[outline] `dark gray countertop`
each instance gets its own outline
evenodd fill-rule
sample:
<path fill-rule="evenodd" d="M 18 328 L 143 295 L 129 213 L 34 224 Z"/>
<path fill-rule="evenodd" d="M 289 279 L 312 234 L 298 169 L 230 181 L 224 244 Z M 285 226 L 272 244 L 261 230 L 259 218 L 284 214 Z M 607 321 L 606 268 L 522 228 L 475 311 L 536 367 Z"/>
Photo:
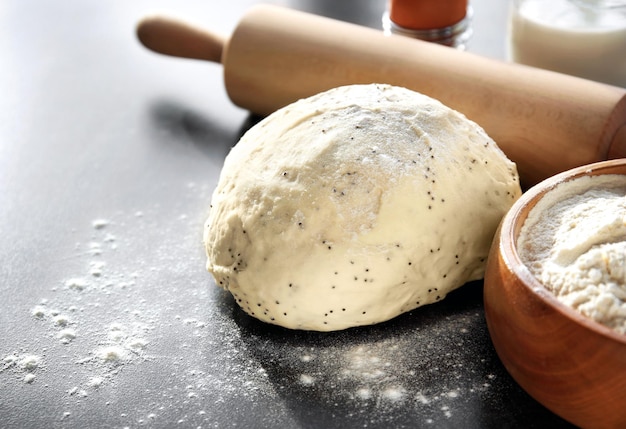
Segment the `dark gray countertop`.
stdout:
<path fill-rule="evenodd" d="M 275 427 L 370 427 L 556 428 L 569 426 L 523 392 L 503 368 L 492 347 L 484 321 L 481 282 L 466 285 L 440 303 L 419 309 L 384 324 L 327 334 L 288 331 L 257 322 L 240 311 L 227 293 L 217 288 L 204 268 L 202 226 L 225 154 L 255 119 L 227 100 L 220 65 L 161 57 L 145 50 L 134 39 L 134 24 L 146 13 L 162 9 L 228 35 L 253 1 L 208 2 L 196 1 L 121 1 L 67 0 L 62 2 L 7 0 L 0 7 L 0 325 L 0 428 L 85 427 Z M 472 52 L 503 58 L 506 2 L 476 0 Z M 301 1 L 276 3 L 377 27 L 385 1 Z"/>

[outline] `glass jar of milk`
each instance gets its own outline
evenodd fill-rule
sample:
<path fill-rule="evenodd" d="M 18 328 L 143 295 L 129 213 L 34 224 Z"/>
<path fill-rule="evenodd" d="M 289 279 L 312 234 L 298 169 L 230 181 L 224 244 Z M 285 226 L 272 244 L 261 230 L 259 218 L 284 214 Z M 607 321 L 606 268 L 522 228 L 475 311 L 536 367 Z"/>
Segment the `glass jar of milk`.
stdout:
<path fill-rule="evenodd" d="M 513 0 L 510 14 L 507 51 L 509 59 L 515 62 L 568 74 L 619 86 L 626 87 L 626 0 Z"/>

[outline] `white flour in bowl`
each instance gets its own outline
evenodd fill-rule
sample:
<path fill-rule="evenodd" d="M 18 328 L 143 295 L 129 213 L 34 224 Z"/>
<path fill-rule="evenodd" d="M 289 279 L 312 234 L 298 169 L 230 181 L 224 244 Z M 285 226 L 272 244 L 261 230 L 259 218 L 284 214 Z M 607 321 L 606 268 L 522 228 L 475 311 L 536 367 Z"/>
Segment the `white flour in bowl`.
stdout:
<path fill-rule="evenodd" d="M 546 193 L 531 211 L 521 230 L 517 245 L 517 249 L 521 259 L 534 275 L 562 302 L 590 318 L 622 334 L 626 334 L 626 175 L 601 175 L 590 177 L 583 177 L 562 183 Z"/>

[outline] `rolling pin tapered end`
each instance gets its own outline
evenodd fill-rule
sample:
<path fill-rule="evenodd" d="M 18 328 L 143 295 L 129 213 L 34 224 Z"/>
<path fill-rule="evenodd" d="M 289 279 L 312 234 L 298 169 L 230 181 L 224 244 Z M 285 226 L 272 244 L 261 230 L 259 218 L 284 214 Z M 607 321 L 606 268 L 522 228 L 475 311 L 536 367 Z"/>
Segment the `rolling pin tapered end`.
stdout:
<path fill-rule="evenodd" d="M 137 37 L 143 45 L 152 51 L 167 55 L 186 58 L 203 60 L 220 63 L 226 41 L 224 37 L 168 16 L 160 15 L 151 15 L 144 18 L 137 24 L 136 31 Z"/>

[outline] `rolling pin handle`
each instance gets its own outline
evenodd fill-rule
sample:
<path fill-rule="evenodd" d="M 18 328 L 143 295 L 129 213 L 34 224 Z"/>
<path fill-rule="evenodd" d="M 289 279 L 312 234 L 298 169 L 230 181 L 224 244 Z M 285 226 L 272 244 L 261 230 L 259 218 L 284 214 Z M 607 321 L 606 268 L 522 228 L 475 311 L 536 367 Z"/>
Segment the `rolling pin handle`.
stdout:
<path fill-rule="evenodd" d="M 220 63 L 226 41 L 224 37 L 171 17 L 156 15 L 144 17 L 136 26 L 136 33 L 139 40 L 145 47 L 155 52 L 167 55 L 186 58 L 203 60 Z"/>

